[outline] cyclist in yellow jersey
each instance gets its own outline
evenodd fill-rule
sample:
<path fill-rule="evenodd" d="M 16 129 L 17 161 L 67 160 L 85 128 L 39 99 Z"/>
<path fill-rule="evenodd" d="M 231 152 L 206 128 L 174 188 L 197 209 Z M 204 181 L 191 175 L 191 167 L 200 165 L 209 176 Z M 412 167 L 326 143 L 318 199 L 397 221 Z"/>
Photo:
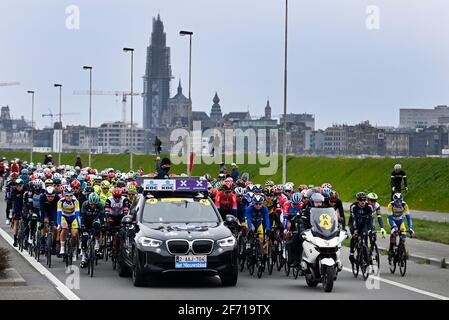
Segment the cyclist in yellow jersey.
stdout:
<path fill-rule="evenodd" d="M 401 241 L 405 241 L 406 235 L 406 231 L 410 233 L 412 237 L 415 233 L 412 227 L 412 220 L 407 203 L 404 201 L 401 193 L 395 193 L 393 196 L 393 201 L 389 203 L 388 208 L 388 218 L 391 229 L 390 243 L 389 254 L 389 259 L 390 261 L 394 251 L 394 247 L 396 244 L 396 239 L 398 232 L 398 230 L 401 231 Z M 403 219 L 404 214 L 407 221 L 408 229 L 407 231 Z"/>
<path fill-rule="evenodd" d="M 101 188 L 99 193 L 100 199 L 100 200 L 104 206 L 105 204 L 107 199 L 112 196 L 112 193 L 110 189 L 110 182 L 106 180 L 105 180 L 101 182 Z"/>

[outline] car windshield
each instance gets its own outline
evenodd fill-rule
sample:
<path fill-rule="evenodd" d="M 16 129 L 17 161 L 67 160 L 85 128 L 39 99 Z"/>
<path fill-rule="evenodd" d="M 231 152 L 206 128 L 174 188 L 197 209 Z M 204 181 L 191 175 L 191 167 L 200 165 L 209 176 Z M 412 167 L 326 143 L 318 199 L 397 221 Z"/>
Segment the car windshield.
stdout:
<path fill-rule="evenodd" d="M 220 223 L 218 216 L 213 208 L 213 204 L 207 199 L 177 198 L 151 198 L 146 200 L 142 218 L 142 223 Z"/>
<path fill-rule="evenodd" d="M 312 208 L 310 218 L 313 232 L 314 231 L 325 237 L 328 237 L 335 233 L 338 229 L 337 217 L 334 208 Z"/>

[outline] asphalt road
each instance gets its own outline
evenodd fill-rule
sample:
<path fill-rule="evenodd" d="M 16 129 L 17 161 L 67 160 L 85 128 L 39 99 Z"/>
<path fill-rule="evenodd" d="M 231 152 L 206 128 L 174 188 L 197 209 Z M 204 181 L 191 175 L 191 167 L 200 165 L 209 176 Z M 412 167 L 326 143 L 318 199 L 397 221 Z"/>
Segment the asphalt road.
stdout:
<path fill-rule="evenodd" d="M 251 277 L 246 270 L 239 274 L 239 279 L 236 287 L 222 287 L 219 277 L 200 277 L 189 274 L 183 276 L 179 275 L 161 278 L 153 287 L 137 288 L 133 286 L 130 278 L 120 278 L 112 268 L 110 261 L 100 261 L 93 278 L 88 277 L 86 269 L 75 268 L 75 274 L 67 274 L 62 259 L 54 258 L 52 267 L 49 271 L 64 284 L 73 285 L 72 292 L 81 299 L 126 299 L 135 300 L 146 299 L 169 300 L 173 299 L 182 300 L 209 300 L 213 299 L 234 300 L 245 299 L 249 300 L 272 299 L 286 300 L 327 299 L 367 299 L 371 300 L 384 299 L 412 300 L 417 299 L 435 299 L 449 297 L 449 270 L 427 265 L 422 265 L 409 261 L 406 277 L 401 277 L 398 273 L 391 275 L 388 269 L 385 256 L 381 256 L 381 265 L 380 282 L 369 278 L 370 290 L 360 276 L 356 279 L 349 270 L 348 249 L 343 247 L 343 263 L 346 268 L 340 273 L 331 293 L 324 293 L 321 286 L 314 288 L 307 287 L 304 278 L 300 276 L 296 281 L 292 276 L 286 277 L 282 270 L 270 276 L 266 273 L 260 280 L 256 276 Z M 11 227 L 5 226 L 3 217 L 0 221 L 0 228 L 12 235 Z M 0 211 L 3 215 L 5 209 L 4 202 L 0 199 Z M 79 287 L 75 276 L 79 270 Z M 80 265 L 78 260 L 73 266 Z"/>

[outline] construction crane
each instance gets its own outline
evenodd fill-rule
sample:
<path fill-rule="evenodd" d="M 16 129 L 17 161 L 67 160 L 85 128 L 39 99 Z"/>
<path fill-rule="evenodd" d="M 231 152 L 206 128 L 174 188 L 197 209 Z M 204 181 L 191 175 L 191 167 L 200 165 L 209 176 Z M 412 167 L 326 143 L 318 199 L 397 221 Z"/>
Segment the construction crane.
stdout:
<path fill-rule="evenodd" d="M 126 104 L 127 100 L 127 96 L 131 96 L 131 92 L 127 91 L 104 91 L 92 90 L 92 95 L 96 95 L 117 96 L 122 96 L 122 122 L 126 123 L 126 111 L 127 109 Z M 73 95 L 90 95 L 90 91 L 86 90 L 88 91 L 74 91 Z M 133 96 L 139 96 L 143 94 L 137 93 L 133 93 Z"/>
<path fill-rule="evenodd" d="M 6 82 L 8 83 L 0 83 L 0 87 L 7 86 L 11 86 L 20 85 L 20 82 L 8 82 L 10 83 Z"/>
<path fill-rule="evenodd" d="M 59 116 L 60 114 L 62 118 L 62 116 L 73 115 L 80 115 L 80 113 L 66 113 L 58 114 L 60 113 L 55 114 L 54 115 L 50 109 L 50 113 L 48 114 L 42 114 L 42 117 L 51 117 L 51 127 L 53 127 L 53 117 L 55 116 Z"/>

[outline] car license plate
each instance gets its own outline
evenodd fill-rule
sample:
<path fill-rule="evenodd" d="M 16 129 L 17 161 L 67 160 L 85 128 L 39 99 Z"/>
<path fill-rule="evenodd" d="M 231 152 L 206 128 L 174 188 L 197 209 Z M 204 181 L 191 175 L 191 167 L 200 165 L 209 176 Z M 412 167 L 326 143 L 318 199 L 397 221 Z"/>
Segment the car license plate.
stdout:
<path fill-rule="evenodd" d="M 186 256 L 176 256 L 175 259 L 175 268 L 206 268 L 207 266 L 207 256 L 197 256 L 190 255 Z"/>

